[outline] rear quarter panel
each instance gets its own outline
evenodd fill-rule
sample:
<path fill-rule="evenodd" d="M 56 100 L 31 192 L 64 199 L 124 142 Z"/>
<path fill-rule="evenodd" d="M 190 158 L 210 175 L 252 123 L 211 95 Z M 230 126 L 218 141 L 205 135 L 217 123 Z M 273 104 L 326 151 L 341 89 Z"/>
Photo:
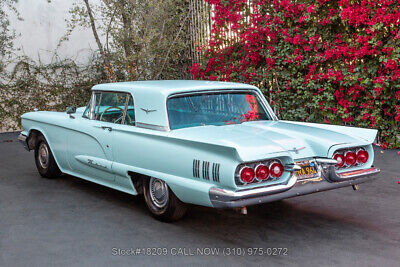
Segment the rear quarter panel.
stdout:
<path fill-rule="evenodd" d="M 113 148 L 114 158 L 113 169 L 117 175 L 122 179 L 127 176 L 127 172 L 134 172 L 162 179 L 167 183 L 180 200 L 184 202 L 207 206 L 211 206 L 209 195 L 209 188 L 216 185 L 227 187 L 233 187 L 233 183 L 234 171 L 239 161 L 236 152 L 233 148 L 177 139 L 168 137 L 168 132 L 157 131 L 122 125 L 118 125 L 112 130 L 116 135 L 114 149 Z M 200 167 L 200 177 L 195 177 L 193 171 L 193 159 L 209 162 L 209 179 L 204 179 L 202 175 L 202 164 Z M 219 175 L 219 180 L 215 182 L 212 172 L 213 163 L 220 164 Z"/>

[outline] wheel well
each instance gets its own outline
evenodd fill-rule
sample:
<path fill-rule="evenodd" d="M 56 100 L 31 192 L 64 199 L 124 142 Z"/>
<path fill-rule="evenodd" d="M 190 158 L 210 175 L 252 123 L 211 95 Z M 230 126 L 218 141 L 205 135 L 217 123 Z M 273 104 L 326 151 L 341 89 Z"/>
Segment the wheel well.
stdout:
<path fill-rule="evenodd" d="M 34 150 L 36 148 L 37 142 L 37 138 L 41 135 L 43 135 L 40 131 L 36 130 L 31 130 L 29 134 L 27 142 L 29 149 Z"/>
<path fill-rule="evenodd" d="M 128 175 L 129 175 L 133 185 L 138 194 L 143 194 L 143 189 L 144 183 L 147 179 L 151 178 L 149 176 L 145 175 L 135 172 L 128 171 Z"/>

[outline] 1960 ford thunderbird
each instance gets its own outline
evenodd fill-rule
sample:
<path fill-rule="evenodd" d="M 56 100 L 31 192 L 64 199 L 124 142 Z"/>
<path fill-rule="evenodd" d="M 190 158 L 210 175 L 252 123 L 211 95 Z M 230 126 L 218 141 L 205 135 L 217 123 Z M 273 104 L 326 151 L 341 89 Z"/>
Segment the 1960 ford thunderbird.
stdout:
<path fill-rule="evenodd" d="M 69 107 L 66 113 L 39 111 L 22 114 L 23 131 L 18 138 L 28 150 L 34 150 L 36 165 L 41 177 L 52 178 L 65 173 L 134 195 L 143 193 L 149 210 L 158 219 L 171 221 L 181 218 L 185 213 L 187 203 L 219 208 L 240 208 L 245 213 L 247 206 L 348 186 L 357 188 L 357 184 L 367 181 L 381 170 L 373 167 L 373 143 L 377 130 L 278 120 L 260 90 L 253 86 L 237 83 L 201 81 L 145 81 L 94 85 L 91 98 L 87 106 L 81 108 Z"/>

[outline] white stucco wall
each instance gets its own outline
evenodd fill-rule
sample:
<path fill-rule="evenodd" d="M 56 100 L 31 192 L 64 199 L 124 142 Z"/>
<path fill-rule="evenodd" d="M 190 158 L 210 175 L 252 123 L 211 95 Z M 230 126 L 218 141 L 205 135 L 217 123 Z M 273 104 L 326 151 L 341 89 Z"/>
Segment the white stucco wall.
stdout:
<path fill-rule="evenodd" d="M 41 62 L 46 63 L 55 62 L 54 53 L 61 37 L 65 35 L 67 28 L 67 23 L 65 20 L 69 18 L 69 10 L 74 2 L 83 2 L 83 0 L 52 0 L 49 4 L 47 0 L 19 0 L 15 7 L 19 10 L 20 16 L 23 20 L 18 20 L 14 13 L 9 13 L 10 21 L 10 28 L 16 31 L 17 36 L 14 42 L 14 47 L 21 49 L 15 53 L 15 57 L 19 55 L 25 55 L 36 61 L 40 58 Z M 70 58 L 75 59 L 77 63 L 85 64 L 91 54 L 91 50 L 96 50 L 97 48 L 91 29 L 76 28 L 71 36 L 69 41 L 64 42 L 62 46 L 58 48 L 57 53 L 60 58 Z M 4 127 L 0 127 L 0 132 L 10 131 L 14 130 L 18 123 L 9 119 L 3 122 Z M 89 0 L 93 4 L 99 3 L 100 0 Z"/>
<path fill-rule="evenodd" d="M 11 15 L 10 20 L 11 27 L 15 30 L 18 35 L 14 43 L 16 47 L 21 49 L 17 54 L 24 54 L 37 61 L 39 57 L 43 63 L 48 63 L 51 61 L 60 39 L 66 32 L 66 19 L 70 17 L 68 11 L 74 2 L 84 2 L 81 0 L 51 0 L 50 4 L 47 0 L 19 0 L 16 6 L 23 20 L 19 21 L 14 15 Z M 90 49 L 96 50 L 97 48 L 92 34 L 91 29 L 87 29 L 77 28 L 71 36 L 69 41 L 65 42 L 58 50 L 58 55 L 62 58 L 73 58 L 81 63 L 85 63 L 90 53 Z M 90 0 L 94 4 L 100 0 Z"/>

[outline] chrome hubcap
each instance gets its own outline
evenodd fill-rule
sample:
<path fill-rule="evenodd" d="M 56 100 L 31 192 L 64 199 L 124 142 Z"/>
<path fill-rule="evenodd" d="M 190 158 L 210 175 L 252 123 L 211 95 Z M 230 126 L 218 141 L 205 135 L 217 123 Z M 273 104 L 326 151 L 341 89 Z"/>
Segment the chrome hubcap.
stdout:
<path fill-rule="evenodd" d="M 38 156 L 39 161 L 40 165 L 43 169 L 46 169 L 48 165 L 49 159 L 49 153 L 47 145 L 45 143 L 41 143 L 39 147 Z"/>
<path fill-rule="evenodd" d="M 167 184 L 163 181 L 152 177 L 151 179 L 150 177 L 150 183 L 149 187 L 150 195 L 151 200 L 156 207 L 161 208 L 165 207 L 167 203 L 169 197 L 168 188 Z"/>

